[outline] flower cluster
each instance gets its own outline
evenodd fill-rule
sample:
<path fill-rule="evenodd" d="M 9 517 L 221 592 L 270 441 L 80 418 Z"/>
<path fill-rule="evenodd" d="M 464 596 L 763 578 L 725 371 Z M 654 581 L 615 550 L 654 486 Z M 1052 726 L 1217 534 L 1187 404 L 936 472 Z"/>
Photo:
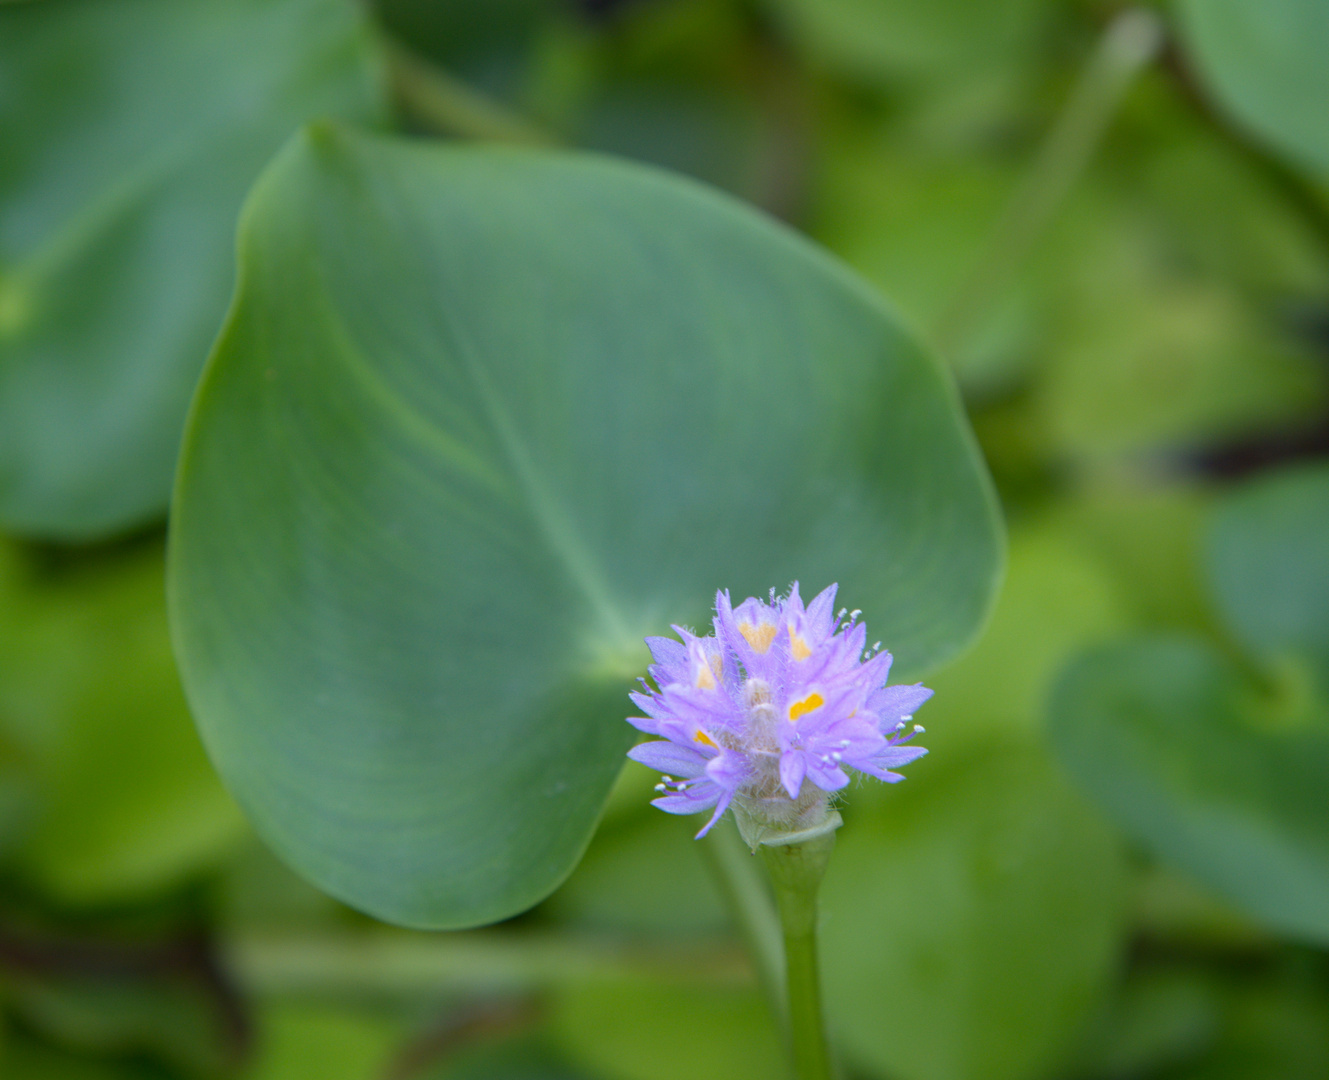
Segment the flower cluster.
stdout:
<path fill-rule="evenodd" d="M 848 768 L 894 783 L 904 777 L 891 771 L 927 753 L 923 748 L 905 744 L 923 728 L 909 725 L 913 712 L 933 694 L 920 684 L 885 686 L 892 658 L 877 643 L 865 652 L 866 632 L 857 612 L 832 614 L 836 588 L 833 584 L 804 607 L 795 582 L 787 596 L 764 602 L 750 597 L 734 609 L 727 591 L 717 594 L 713 636 L 701 637 L 674 626 L 681 639 L 647 638 L 655 662 L 648 670 L 658 690 L 643 680 L 643 691 L 630 696 L 646 716 L 628 718 L 635 727 L 662 740 L 642 743 L 628 753 L 631 758 L 665 774 L 653 804 L 670 813 L 686 814 L 715 809 L 697 838 L 704 835 L 733 803 L 742 830 L 754 847 L 760 835 L 798 832 L 823 825 L 829 815 L 830 794 L 849 784 Z"/>

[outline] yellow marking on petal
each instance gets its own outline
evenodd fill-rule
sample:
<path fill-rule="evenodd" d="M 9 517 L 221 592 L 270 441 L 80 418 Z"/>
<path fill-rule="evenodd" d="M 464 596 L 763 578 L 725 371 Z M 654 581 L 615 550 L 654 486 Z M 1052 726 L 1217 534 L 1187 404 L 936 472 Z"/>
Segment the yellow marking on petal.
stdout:
<path fill-rule="evenodd" d="M 716 685 L 715 676 L 709 664 L 698 665 L 695 681 L 695 687 L 707 690 L 714 689 Z"/>
<path fill-rule="evenodd" d="M 777 632 L 776 625 L 769 623 L 763 623 L 756 625 L 749 623 L 744 623 L 739 625 L 740 632 L 754 650 L 758 653 L 763 653 L 768 650 Z"/>
<path fill-rule="evenodd" d="M 705 731 L 698 729 L 694 736 L 695 741 L 714 748 L 719 748 L 717 743 L 707 735 Z"/>
<path fill-rule="evenodd" d="M 819 694 L 814 692 L 802 700 L 794 703 L 789 708 L 789 717 L 791 721 L 795 721 L 801 716 L 818 708 L 824 704 L 824 698 Z"/>
<path fill-rule="evenodd" d="M 790 648 L 792 659 L 800 661 L 806 659 L 811 655 L 812 651 L 804 638 L 795 631 L 791 624 L 789 628 L 790 643 Z"/>

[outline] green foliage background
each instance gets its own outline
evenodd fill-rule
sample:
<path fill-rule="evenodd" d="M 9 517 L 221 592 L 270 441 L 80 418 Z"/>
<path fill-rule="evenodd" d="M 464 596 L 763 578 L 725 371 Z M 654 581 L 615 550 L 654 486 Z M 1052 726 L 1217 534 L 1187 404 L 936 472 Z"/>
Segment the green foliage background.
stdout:
<path fill-rule="evenodd" d="M 1007 576 L 987 629 L 968 653 L 931 673 L 925 757 L 896 788 L 854 787 L 825 891 L 824 946 L 831 1022 L 847 1076 L 864 1080 L 1308 1080 L 1329 1074 L 1329 235 L 1329 6 L 1321 0 L 1187 0 L 1132 11 L 1109 0 L 502 0 L 263 0 L 185 5 L 158 0 L 11 0 L 0 8 L 0 582 L 0 1075 L 17 1077 L 614 1080 L 771 1078 L 783 1068 L 778 1037 L 689 825 L 651 810 L 646 770 L 624 768 L 573 876 L 534 909 L 493 928 L 432 934 L 381 926 L 306 885 L 259 843 L 208 764 L 180 688 L 165 612 L 163 528 L 185 407 L 230 299 L 237 214 L 260 169 L 307 120 L 447 142 L 593 149 L 689 174 L 786 221 L 851 265 L 950 366 L 1010 524 Z M 268 199 L 248 219 L 277 231 L 313 207 Z M 242 551 L 238 522 L 198 517 L 208 544 Z M 874 628 L 896 619 L 847 594 Z M 261 456 L 241 436 L 227 454 Z M 240 595 L 225 581 L 208 603 Z"/>

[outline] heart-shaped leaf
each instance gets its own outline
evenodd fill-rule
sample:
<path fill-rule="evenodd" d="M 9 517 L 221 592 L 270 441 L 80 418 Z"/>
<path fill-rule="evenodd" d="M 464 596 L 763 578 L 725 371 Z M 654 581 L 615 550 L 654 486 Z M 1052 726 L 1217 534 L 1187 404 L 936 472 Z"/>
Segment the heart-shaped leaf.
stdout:
<path fill-rule="evenodd" d="M 1063 675 L 1050 706 L 1051 734 L 1062 758 L 1080 782 L 1128 832 L 1165 859 L 1211 885 L 1278 930 L 1329 943 L 1329 834 L 1325 830 L 1326 793 L 1329 789 L 1329 722 L 1322 709 L 1281 715 L 1236 665 L 1200 639 L 1161 636 L 1112 645 L 1084 656 Z"/>
<path fill-rule="evenodd" d="M 84 538 L 126 529 L 164 512 L 188 398 L 223 316 L 234 273 L 232 251 L 236 213 L 260 167 L 302 121 L 324 115 L 368 119 L 379 112 L 363 12 L 349 0 L 65 0 L 0 6 L 0 302 L 0 522 L 12 530 L 61 538 Z"/>
<path fill-rule="evenodd" d="M 804 240 L 728 198 L 666 173 L 594 157 L 377 139 L 318 125 L 292 143 L 260 180 L 243 219 L 239 292 L 193 407 L 173 510 L 170 576 L 177 651 L 195 714 L 222 775 L 276 851 L 325 889 L 382 918 L 423 927 L 461 927 L 507 917 L 546 896 L 578 860 L 631 738 L 626 691 L 647 660 L 642 635 L 705 620 L 717 585 L 747 596 L 799 578 L 812 590 L 836 580 L 912 673 L 951 657 L 975 632 L 988 608 L 1000 556 L 999 526 L 988 484 L 943 369 L 900 330 L 869 288 Z"/>
<path fill-rule="evenodd" d="M 1321 0 L 1180 0 L 1178 10 L 1183 40 L 1210 92 L 1234 119 L 1282 154 L 1324 175 L 1329 173 L 1329 125 L 1325 118 L 1329 92 L 1329 7 Z"/>

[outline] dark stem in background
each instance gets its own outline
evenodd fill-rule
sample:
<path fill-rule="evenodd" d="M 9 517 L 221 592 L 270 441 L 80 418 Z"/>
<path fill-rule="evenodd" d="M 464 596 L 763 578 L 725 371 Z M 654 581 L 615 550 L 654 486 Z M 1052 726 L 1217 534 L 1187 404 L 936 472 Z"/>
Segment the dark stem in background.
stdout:
<path fill-rule="evenodd" d="M 1119 105 L 1140 70 L 1156 56 L 1163 42 L 1163 25 L 1153 12 L 1134 8 L 1117 15 L 1107 27 L 1030 168 L 995 227 L 975 267 L 941 315 L 934 329 L 934 340 L 945 356 L 961 354 L 1036 242 L 1041 237 L 1092 158 Z"/>
<path fill-rule="evenodd" d="M 494 99 L 474 89 L 442 68 L 401 45 L 385 40 L 384 45 L 393 94 L 408 118 L 437 134 L 503 143 L 550 146 L 559 143 L 556 137 Z"/>
<path fill-rule="evenodd" d="M 202 931 L 189 930 L 166 937 L 138 941 L 51 933 L 0 924 L 0 976 L 11 975 L 63 980 L 82 987 L 99 986 L 111 989 L 154 988 L 163 993 L 191 990 L 208 1002 L 224 1036 L 222 1045 L 230 1061 L 237 1065 L 245 1060 L 251 1048 L 253 1031 L 245 1000 L 219 960 L 213 939 Z"/>
<path fill-rule="evenodd" d="M 462 1051 L 479 1044 L 499 1042 L 529 1030 L 544 1019 L 543 1011 L 535 997 L 496 998 L 490 1001 L 469 1004 L 446 1014 L 436 1025 L 421 1036 L 411 1041 L 397 1056 L 384 1074 L 384 1080 L 411 1080 L 441 1066 Z"/>

